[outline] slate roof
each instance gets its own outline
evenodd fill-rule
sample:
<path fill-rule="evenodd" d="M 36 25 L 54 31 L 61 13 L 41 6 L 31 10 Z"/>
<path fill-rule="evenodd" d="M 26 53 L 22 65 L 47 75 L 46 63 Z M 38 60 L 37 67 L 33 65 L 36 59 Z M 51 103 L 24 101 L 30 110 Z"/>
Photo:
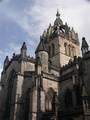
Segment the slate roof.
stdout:
<path fill-rule="evenodd" d="M 48 52 L 47 47 L 45 43 L 44 38 L 43 40 L 41 37 L 40 42 L 35 52 L 36 53 L 40 51 L 44 51 Z"/>

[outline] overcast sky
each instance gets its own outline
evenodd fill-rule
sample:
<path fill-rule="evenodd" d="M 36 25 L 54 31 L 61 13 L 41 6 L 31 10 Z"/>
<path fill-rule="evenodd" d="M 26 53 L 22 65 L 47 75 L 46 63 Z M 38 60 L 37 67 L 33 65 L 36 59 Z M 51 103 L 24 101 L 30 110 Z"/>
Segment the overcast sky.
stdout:
<path fill-rule="evenodd" d="M 43 31 L 48 27 L 48 26 L 50 22 L 53 26 L 53 23 L 56 17 L 55 15 L 56 15 L 57 8 L 59 9 L 61 16 L 61 17 L 63 21 L 68 23 L 69 26 L 74 27 L 75 31 L 78 32 L 80 41 L 83 36 L 85 36 L 89 44 L 90 44 L 90 5 L 89 0 L 2 0 L 0 3 L 0 71 L 1 71 L 4 59 L 7 54 L 8 56 L 9 54 L 10 58 L 13 52 L 19 53 L 19 50 L 24 40 L 27 44 L 28 48 L 28 53 L 32 56 L 39 41 L 39 38 Z"/>

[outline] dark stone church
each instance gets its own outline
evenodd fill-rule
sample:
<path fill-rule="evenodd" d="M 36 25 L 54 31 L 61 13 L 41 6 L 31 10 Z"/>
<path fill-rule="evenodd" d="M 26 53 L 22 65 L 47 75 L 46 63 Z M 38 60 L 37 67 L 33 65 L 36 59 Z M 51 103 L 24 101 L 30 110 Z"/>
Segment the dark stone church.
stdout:
<path fill-rule="evenodd" d="M 63 22 L 59 13 L 59 11 L 57 11 L 56 18 L 53 25 L 50 24 L 48 28 L 43 33 L 40 37 L 40 41 L 36 49 L 35 54 L 35 58 L 32 57 L 27 54 L 27 46 L 25 42 L 23 44 L 20 50 L 20 54 L 13 54 L 11 60 L 7 55 L 4 61 L 3 68 L 1 75 L 1 80 L 0 84 L 1 88 L 0 93 L 0 120 L 90 120 L 90 55 L 89 46 L 85 38 L 83 36 L 82 40 L 82 44 L 81 46 L 82 58 L 80 55 L 80 44 L 78 34 L 74 29 L 69 27 L 68 24 Z"/>

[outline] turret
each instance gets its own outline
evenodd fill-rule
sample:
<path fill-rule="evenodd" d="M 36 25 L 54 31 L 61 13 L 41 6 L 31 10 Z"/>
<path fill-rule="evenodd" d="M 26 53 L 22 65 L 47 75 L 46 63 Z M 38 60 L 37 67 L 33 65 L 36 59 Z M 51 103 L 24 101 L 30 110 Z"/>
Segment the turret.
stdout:
<path fill-rule="evenodd" d="M 36 60 L 39 60 L 38 62 L 40 63 L 41 67 L 41 71 L 46 72 L 48 72 L 48 53 L 46 45 L 44 42 L 44 39 L 42 37 L 40 38 L 41 40 L 37 48 L 35 54 L 36 52 Z M 38 58 L 39 59 L 37 59 L 37 58 Z"/>
<path fill-rule="evenodd" d="M 82 47 L 81 45 L 82 56 L 89 51 L 89 46 L 86 40 L 85 41 L 85 37 L 83 37 L 82 40 Z"/>
<path fill-rule="evenodd" d="M 4 68 L 2 69 L 5 69 L 9 62 L 9 57 L 7 55 L 4 61 Z"/>
<path fill-rule="evenodd" d="M 21 48 L 21 57 L 24 58 L 27 56 L 27 47 L 25 42 L 23 42 L 23 44 Z"/>

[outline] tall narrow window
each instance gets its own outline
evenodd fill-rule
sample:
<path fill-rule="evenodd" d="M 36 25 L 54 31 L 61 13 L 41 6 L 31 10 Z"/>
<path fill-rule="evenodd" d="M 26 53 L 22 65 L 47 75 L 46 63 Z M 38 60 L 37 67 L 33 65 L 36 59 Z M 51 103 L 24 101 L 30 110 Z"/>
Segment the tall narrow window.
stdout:
<path fill-rule="evenodd" d="M 69 52 L 69 56 L 71 56 L 71 46 L 70 45 L 68 46 Z"/>
<path fill-rule="evenodd" d="M 55 54 L 55 46 L 56 45 L 52 44 L 52 56 L 56 55 Z"/>
<path fill-rule="evenodd" d="M 48 50 L 49 48 L 49 57 L 51 57 L 51 47 L 49 46 Z"/>
<path fill-rule="evenodd" d="M 64 45 L 65 51 L 66 56 L 67 54 L 67 43 L 65 43 Z"/>
<path fill-rule="evenodd" d="M 73 56 L 76 56 L 76 52 L 74 46 L 72 52 L 73 50 Z"/>
<path fill-rule="evenodd" d="M 75 56 L 73 54 L 73 47 L 71 45 L 71 57 Z"/>

